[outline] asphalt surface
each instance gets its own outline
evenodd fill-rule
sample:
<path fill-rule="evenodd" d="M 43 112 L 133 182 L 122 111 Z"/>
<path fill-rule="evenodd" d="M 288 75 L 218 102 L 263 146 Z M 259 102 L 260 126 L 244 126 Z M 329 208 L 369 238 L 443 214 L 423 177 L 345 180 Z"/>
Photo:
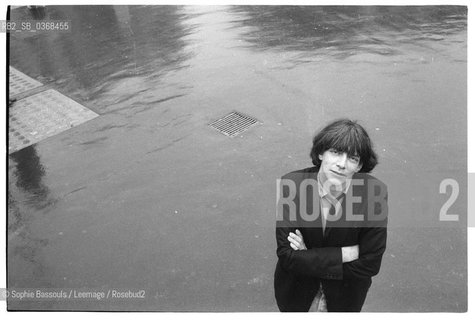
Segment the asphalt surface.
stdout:
<path fill-rule="evenodd" d="M 389 241 L 380 274 L 374 278 L 363 311 L 464 311 L 467 307 L 466 186 L 466 66 L 466 11 L 458 7 L 395 8 L 195 7 L 126 7 L 53 7 L 31 11 L 23 7 L 12 10 L 12 19 L 66 19 L 72 21 L 71 33 L 13 34 L 10 41 L 10 65 L 97 113 L 98 117 L 10 155 L 8 174 L 8 286 L 12 288 L 119 289 L 146 292 L 146 299 L 96 300 L 9 301 L 8 309 L 77 310 L 255 311 L 277 311 L 273 295 L 273 274 L 276 261 L 274 232 L 276 179 L 289 171 L 311 166 L 309 155 L 313 133 L 329 121 L 342 116 L 360 120 L 373 139 L 381 162 L 374 172 L 389 188 Z M 231 139 L 207 125 L 234 110 L 249 114 L 263 123 Z M 460 223 L 440 222 L 440 210 L 450 197 L 438 190 L 442 181 L 448 178 L 456 179 L 461 191 L 447 213 L 460 215 Z"/>

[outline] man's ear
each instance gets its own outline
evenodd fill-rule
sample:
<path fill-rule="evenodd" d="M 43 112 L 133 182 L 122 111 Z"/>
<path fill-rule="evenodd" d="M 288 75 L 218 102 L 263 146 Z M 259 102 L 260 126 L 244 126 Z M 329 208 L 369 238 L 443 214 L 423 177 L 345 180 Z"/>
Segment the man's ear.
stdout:
<path fill-rule="evenodd" d="M 359 164 L 357 168 L 356 172 L 359 172 L 361 169 L 363 165 L 364 164 Z"/>
<path fill-rule="evenodd" d="M 323 160 L 323 156 L 324 155 L 320 154 L 318 156 L 320 160 Z"/>

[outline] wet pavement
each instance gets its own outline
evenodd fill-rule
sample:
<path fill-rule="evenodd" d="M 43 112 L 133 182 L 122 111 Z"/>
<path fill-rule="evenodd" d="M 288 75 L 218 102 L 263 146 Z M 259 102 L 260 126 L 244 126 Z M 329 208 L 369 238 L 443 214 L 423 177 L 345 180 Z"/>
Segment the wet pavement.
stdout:
<path fill-rule="evenodd" d="M 16 69 L 66 95 L 100 116 L 10 155 L 8 175 L 8 284 L 9 288 L 116 288 L 146 290 L 146 299 L 122 301 L 9 302 L 8 309 L 215 311 L 278 311 L 273 297 L 273 273 L 276 261 L 274 231 L 275 179 L 287 172 L 312 165 L 308 154 L 312 136 L 320 126 L 337 117 L 359 119 L 373 138 L 381 163 L 373 173 L 388 185 L 390 216 L 388 247 L 379 276 L 374 278 L 363 311 L 463 311 L 467 309 L 466 186 L 466 109 L 467 101 L 466 10 L 462 7 L 364 7 L 156 6 L 49 6 L 34 13 L 23 7 L 13 9 L 11 19 L 64 19 L 72 21 L 71 33 L 13 34 L 10 40 L 10 63 Z M 207 125 L 234 110 L 259 118 L 263 123 L 234 138 L 226 137 Z M 439 212 L 449 195 L 439 194 L 439 183 L 448 177 L 458 180 L 461 192 L 449 212 L 461 214 L 461 223 L 439 222 Z"/>

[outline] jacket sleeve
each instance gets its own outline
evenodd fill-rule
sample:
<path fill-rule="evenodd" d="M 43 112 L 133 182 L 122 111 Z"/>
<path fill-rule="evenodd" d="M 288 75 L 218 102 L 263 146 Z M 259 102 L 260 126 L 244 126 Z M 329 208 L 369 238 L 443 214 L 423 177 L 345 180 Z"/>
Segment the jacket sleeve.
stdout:
<path fill-rule="evenodd" d="M 295 232 L 296 227 L 276 227 L 277 249 L 277 256 L 282 267 L 286 270 L 297 275 L 304 276 L 309 276 L 327 279 L 342 279 L 343 275 L 342 262 L 342 257 L 341 248 L 335 247 L 314 248 L 306 250 L 295 250 L 290 247 L 290 243 L 287 238 L 290 232 Z"/>
<path fill-rule="evenodd" d="M 363 278 L 372 277 L 378 274 L 381 266 L 382 258 L 386 248 L 387 234 L 387 224 L 388 220 L 387 215 L 388 210 L 387 203 L 387 189 L 384 188 L 385 195 L 383 198 L 384 200 L 377 214 L 381 214 L 381 210 L 386 210 L 384 214 L 385 218 L 383 220 L 375 222 L 360 229 L 358 242 L 359 246 L 359 257 L 357 260 L 343 264 L 343 278 Z"/>
<path fill-rule="evenodd" d="M 343 264 L 343 278 L 363 278 L 372 277 L 379 273 L 382 257 L 386 247 L 387 231 L 386 227 L 376 227 L 374 228 L 362 228 L 360 235 L 359 250 L 359 258 L 351 262 Z"/>

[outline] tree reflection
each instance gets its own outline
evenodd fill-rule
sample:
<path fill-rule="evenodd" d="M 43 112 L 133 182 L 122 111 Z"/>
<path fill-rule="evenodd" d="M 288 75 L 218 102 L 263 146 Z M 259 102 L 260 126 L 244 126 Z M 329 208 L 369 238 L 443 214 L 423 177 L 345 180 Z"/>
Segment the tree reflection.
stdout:
<path fill-rule="evenodd" d="M 9 267 L 8 282 L 7 286 L 15 288 L 25 286 L 25 281 L 31 281 L 31 279 L 35 279 L 37 285 L 41 285 L 48 286 L 48 280 L 43 280 L 44 265 L 41 261 L 40 251 L 48 244 L 48 239 L 35 236 L 31 231 L 31 223 L 37 217 L 35 213 L 52 205 L 55 201 L 50 198 L 50 192 L 47 186 L 43 182 L 43 178 L 45 174 L 45 170 L 42 164 L 34 146 L 30 146 L 14 153 L 9 156 L 9 169 L 10 173 L 9 177 L 8 196 L 8 225 L 7 234 L 9 241 L 7 262 Z M 22 268 L 22 272 L 18 273 L 17 267 L 20 265 L 25 266 L 25 262 L 29 268 Z"/>
<path fill-rule="evenodd" d="M 446 35 L 466 30 L 467 8 L 460 6 L 431 6 L 409 7 L 381 6 L 235 6 L 230 9 L 244 18 L 236 19 L 235 23 L 251 29 L 244 36 L 252 48 L 286 50 L 309 51 L 323 48 L 336 50 L 340 53 L 347 53 L 351 50 L 383 55 L 397 54 L 393 41 L 437 40 Z"/>
<path fill-rule="evenodd" d="M 37 209 L 42 209 L 52 204 L 53 200 L 49 199 L 49 191 L 48 187 L 44 185 L 42 180 L 45 173 L 44 167 L 42 165 L 39 157 L 34 146 L 30 146 L 20 150 L 10 155 L 10 160 L 16 164 L 9 169 L 12 170 L 12 174 L 11 178 L 15 180 L 15 185 L 26 194 L 27 198 L 26 203 Z"/>
<path fill-rule="evenodd" d="M 56 80 L 58 84 L 65 86 L 68 91 L 81 91 L 89 93 L 102 86 L 110 80 L 132 76 L 147 76 L 160 77 L 170 71 L 182 68 L 189 55 L 184 49 L 186 45 L 184 38 L 189 32 L 182 22 L 184 15 L 180 6 L 46 6 L 45 11 L 49 19 L 71 20 L 71 31 L 67 33 L 43 33 L 25 38 L 25 35 L 12 35 L 10 47 L 11 65 L 27 66 L 22 71 L 35 77 L 39 76 Z M 28 10 L 24 7 L 12 10 L 12 19 L 19 20 L 28 18 Z"/>

